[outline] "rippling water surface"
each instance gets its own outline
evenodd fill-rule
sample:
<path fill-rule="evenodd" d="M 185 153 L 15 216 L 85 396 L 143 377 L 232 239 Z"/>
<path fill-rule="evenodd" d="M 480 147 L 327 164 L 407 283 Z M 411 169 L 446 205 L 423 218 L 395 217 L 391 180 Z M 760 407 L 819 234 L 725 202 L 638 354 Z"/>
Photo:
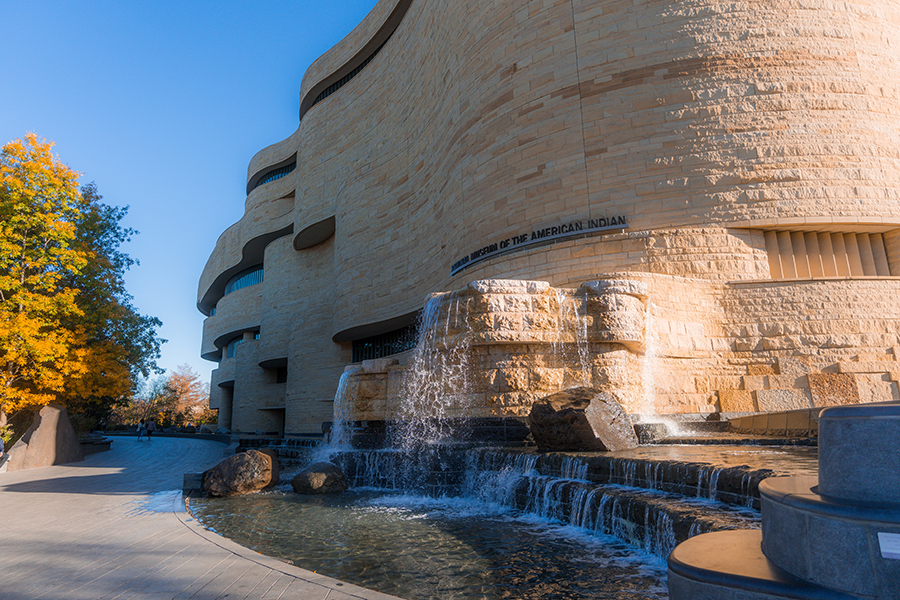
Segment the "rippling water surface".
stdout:
<path fill-rule="evenodd" d="M 407 599 L 539 599 L 543 600 L 610 599 L 667 599 L 664 561 L 608 536 L 600 537 L 494 505 L 466 499 L 439 499 L 371 491 L 355 491 L 329 496 L 299 496 L 285 490 L 226 499 L 200 498 L 191 501 L 192 512 L 205 526 L 258 552 L 292 562 L 299 567 Z"/>

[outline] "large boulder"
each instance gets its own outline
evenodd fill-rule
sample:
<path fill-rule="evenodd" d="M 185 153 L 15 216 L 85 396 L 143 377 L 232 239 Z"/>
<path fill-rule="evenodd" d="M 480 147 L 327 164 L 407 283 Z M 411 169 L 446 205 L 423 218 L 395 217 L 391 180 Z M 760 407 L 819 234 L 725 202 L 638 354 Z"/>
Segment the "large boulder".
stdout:
<path fill-rule="evenodd" d="M 293 478 L 292 485 L 294 492 L 302 494 L 319 494 L 343 492 L 349 488 L 347 481 L 341 469 L 332 463 L 328 462 L 315 462 Z"/>
<path fill-rule="evenodd" d="M 7 466 L 8 471 L 70 463 L 84 460 L 84 455 L 77 435 L 71 424 L 66 408 L 56 404 L 49 404 L 36 413 L 31 426 L 9 451 Z"/>
<path fill-rule="evenodd" d="M 529 427 L 539 449 L 554 451 L 615 451 L 636 448 L 639 443 L 630 419 L 621 405 L 610 395 L 602 391 L 586 387 L 575 387 L 542 398 L 533 404 L 529 418 Z"/>
<path fill-rule="evenodd" d="M 276 484 L 279 476 L 279 469 L 278 462 L 273 453 L 252 449 L 229 457 L 203 473 L 202 482 L 202 488 L 209 496 L 224 497 L 256 492 Z"/>

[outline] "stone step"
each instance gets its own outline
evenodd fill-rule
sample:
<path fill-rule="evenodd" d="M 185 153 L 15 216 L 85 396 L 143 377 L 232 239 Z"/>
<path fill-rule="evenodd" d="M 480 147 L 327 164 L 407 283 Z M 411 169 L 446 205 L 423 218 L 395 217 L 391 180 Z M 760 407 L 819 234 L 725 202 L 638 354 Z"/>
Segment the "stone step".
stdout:
<path fill-rule="evenodd" d="M 566 479 L 579 479 L 598 485 L 611 484 L 675 494 L 688 500 L 703 499 L 740 507 L 759 508 L 759 484 L 767 478 L 778 474 L 770 469 L 755 469 L 746 465 L 732 466 L 677 460 L 653 459 L 619 456 L 610 456 L 603 453 L 574 455 L 565 453 L 533 453 L 512 451 L 507 449 L 484 449 L 479 452 L 478 468 L 490 471 L 501 471 L 510 460 L 518 455 L 521 461 L 531 459 L 530 469 L 542 476 Z"/>
<path fill-rule="evenodd" d="M 668 583 L 670 600 L 779 600 L 783 599 L 800 600 L 858 600 L 857 597 L 809 583 L 788 573 L 766 558 L 761 549 L 762 533 L 758 530 L 715 531 L 694 537 L 677 546 L 668 558 Z"/>
<path fill-rule="evenodd" d="M 818 417 L 823 408 L 806 408 L 798 410 L 750 415 L 736 418 L 729 421 L 731 430 L 736 433 L 761 435 L 788 436 L 802 438 L 818 436 Z"/>
<path fill-rule="evenodd" d="M 900 599 L 900 559 L 885 557 L 880 538 L 900 544 L 900 504 L 865 505 L 858 502 L 838 501 L 818 494 L 818 477 L 778 477 L 764 480 L 759 487 L 762 504 L 764 549 L 766 556 L 783 569 L 800 578 L 826 587 L 865 597 Z"/>
<path fill-rule="evenodd" d="M 524 512 L 556 520 L 600 534 L 610 535 L 653 553 L 663 558 L 669 555 L 676 545 L 696 535 L 711 531 L 736 530 L 759 527 L 759 514 L 756 510 L 736 508 L 699 498 L 689 498 L 677 494 L 619 485 L 601 484 L 543 476 L 522 476 L 515 485 L 514 507 Z"/>

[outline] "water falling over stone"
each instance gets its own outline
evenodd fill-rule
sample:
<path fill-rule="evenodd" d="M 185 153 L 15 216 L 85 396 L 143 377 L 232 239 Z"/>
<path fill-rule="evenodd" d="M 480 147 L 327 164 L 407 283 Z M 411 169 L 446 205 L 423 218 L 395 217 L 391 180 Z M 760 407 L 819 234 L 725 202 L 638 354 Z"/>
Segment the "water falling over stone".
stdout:
<path fill-rule="evenodd" d="M 553 357 L 558 365 L 569 367 L 574 371 L 580 373 L 580 381 L 568 381 L 569 384 L 589 387 L 592 379 L 590 349 L 588 338 L 588 318 L 586 312 L 586 296 L 574 293 L 570 290 L 557 288 L 553 290 L 558 309 L 557 320 L 558 326 L 551 343 Z"/>
<path fill-rule="evenodd" d="M 351 450 L 352 422 L 351 416 L 352 410 L 352 405 L 355 395 L 353 388 L 356 383 L 352 378 L 362 371 L 362 367 L 350 367 L 342 373 L 334 399 L 333 418 L 330 436 L 326 444 L 321 445 L 316 460 L 328 460 L 329 456 L 335 452 Z"/>
<path fill-rule="evenodd" d="M 470 374 L 469 362 L 472 337 L 466 298 L 457 293 L 433 295 L 428 301 L 421 317 L 418 343 L 409 360 L 402 384 L 402 394 L 397 409 L 397 418 L 391 430 L 391 439 L 395 447 L 409 449 L 422 444 L 435 444 L 463 434 L 453 426 L 454 420 L 465 415 L 469 404 Z"/>

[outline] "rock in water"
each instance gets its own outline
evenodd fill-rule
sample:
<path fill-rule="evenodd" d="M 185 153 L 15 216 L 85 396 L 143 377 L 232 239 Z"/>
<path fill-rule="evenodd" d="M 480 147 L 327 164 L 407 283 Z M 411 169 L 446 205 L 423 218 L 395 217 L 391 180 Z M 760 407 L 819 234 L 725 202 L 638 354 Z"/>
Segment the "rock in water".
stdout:
<path fill-rule="evenodd" d="M 278 464 L 276 459 L 270 454 L 251 449 L 229 457 L 203 473 L 202 489 L 210 496 L 225 497 L 255 492 L 278 483 Z"/>
<path fill-rule="evenodd" d="M 592 388 L 576 387 L 553 394 L 537 401 L 533 404 L 529 418 L 529 424 L 532 434 L 539 449 L 557 451 L 617 451 L 637 447 L 639 443 L 630 419 L 621 405 L 609 394 Z"/>
<path fill-rule="evenodd" d="M 9 458 L 6 469 L 9 471 L 82 461 L 84 457 L 80 443 L 70 421 L 65 407 L 54 403 L 43 407 L 35 416 L 31 426 L 9 451 Z"/>
<path fill-rule="evenodd" d="M 349 487 L 346 478 L 339 467 L 329 462 L 318 462 L 311 465 L 293 478 L 292 483 L 293 490 L 297 493 L 306 494 L 315 494 L 334 493 L 346 491 Z"/>

